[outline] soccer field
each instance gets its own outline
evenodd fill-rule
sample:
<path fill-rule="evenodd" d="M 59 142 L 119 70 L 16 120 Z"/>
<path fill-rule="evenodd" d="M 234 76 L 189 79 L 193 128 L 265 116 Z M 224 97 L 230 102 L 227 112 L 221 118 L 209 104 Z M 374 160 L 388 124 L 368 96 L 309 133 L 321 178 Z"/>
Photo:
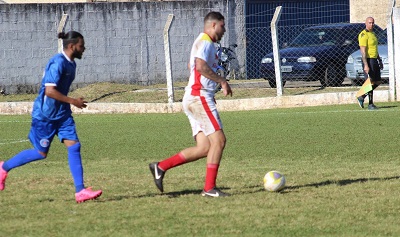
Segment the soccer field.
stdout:
<path fill-rule="evenodd" d="M 199 196 L 204 184 L 205 160 L 200 160 L 168 171 L 164 179 L 164 194 L 160 194 L 156 188 L 148 167 L 148 163 L 169 157 L 184 148 L 194 144 L 188 122 L 184 114 L 126 114 L 104 115 L 74 115 L 81 142 L 86 185 L 103 190 L 103 194 L 98 200 L 75 204 L 73 184 L 67 162 L 67 151 L 56 139 L 46 160 L 29 164 L 10 171 L 4 191 L 0 192 L 0 236 L 343 236 L 400 236 L 398 221 L 400 217 L 399 131 L 400 119 L 399 103 L 378 103 L 381 109 L 377 111 L 362 110 L 355 105 L 348 105 L 233 112 L 222 112 L 221 116 L 227 138 L 227 144 L 216 185 L 233 196 L 224 198 L 207 198 Z M 0 160 L 8 159 L 20 151 L 31 147 L 26 138 L 30 125 L 30 116 L 2 116 L 0 118 Z M 262 180 L 265 173 L 271 170 L 279 170 L 286 176 L 287 186 L 281 193 L 268 192 L 263 189 Z"/>

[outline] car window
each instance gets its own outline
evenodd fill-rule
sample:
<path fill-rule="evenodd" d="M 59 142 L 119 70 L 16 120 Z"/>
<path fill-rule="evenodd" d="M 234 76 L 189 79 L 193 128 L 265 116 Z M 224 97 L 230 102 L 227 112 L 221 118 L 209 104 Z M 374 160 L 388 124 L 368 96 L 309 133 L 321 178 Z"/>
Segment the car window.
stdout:
<path fill-rule="evenodd" d="M 386 28 L 385 30 L 377 29 L 379 30 L 375 30 L 377 31 L 375 32 L 378 39 L 378 43 L 379 45 L 383 45 L 387 44 L 387 32 Z"/>
<path fill-rule="evenodd" d="M 335 31 L 325 30 L 306 30 L 302 32 L 291 42 L 290 46 L 295 47 L 315 46 L 328 45 L 333 45 L 337 44 L 337 35 L 333 32 Z"/>
<path fill-rule="evenodd" d="M 361 30 L 357 29 L 352 29 L 350 30 L 343 35 L 344 41 L 348 40 L 353 44 L 357 44 L 358 46 L 358 35 L 360 34 Z"/>

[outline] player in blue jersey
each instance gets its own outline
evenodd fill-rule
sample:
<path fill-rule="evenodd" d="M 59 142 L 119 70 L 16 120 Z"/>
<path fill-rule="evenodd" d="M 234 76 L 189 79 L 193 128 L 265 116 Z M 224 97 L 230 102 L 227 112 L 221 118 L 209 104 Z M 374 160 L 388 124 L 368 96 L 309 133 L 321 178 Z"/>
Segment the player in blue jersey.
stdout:
<path fill-rule="evenodd" d="M 86 101 L 82 98 L 74 98 L 67 96 L 72 83 L 75 78 L 76 66 L 74 59 L 81 59 L 83 53 L 85 49 L 83 36 L 80 33 L 73 31 L 66 33 L 62 32 L 57 36 L 63 40 L 63 52 L 52 57 L 49 61 L 45 69 L 38 97 L 35 99 L 33 107 L 31 128 L 28 136 L 34 148 L 25 150 L 21 152 L 5 162 L 0 162 L 0 190 L 4 190 L 5 186 L 5 181 L 10 170 L 34 161 L 41 160 L 46 158 L 55 134 L 66 147 L 68 152 L 68 160 L 76 191 L 75 198 L 78 203 L 97 198 L 102 194 L 102 190 L 93 191 L 89 188 L 85 188 L 83 178 L 83 171 L 80 151 L 81 145 L 77 136 L 75 123 L 72 116 L 71 105 L 81 109 L 86 107 Z"/>

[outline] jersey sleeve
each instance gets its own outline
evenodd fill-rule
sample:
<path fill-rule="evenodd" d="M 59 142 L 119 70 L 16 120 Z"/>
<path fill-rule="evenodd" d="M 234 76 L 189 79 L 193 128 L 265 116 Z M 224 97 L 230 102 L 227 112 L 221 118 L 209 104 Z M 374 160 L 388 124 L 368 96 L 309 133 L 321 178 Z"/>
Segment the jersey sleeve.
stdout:
<path fill-rule="evenodd" d="M 359 46 L 366 47 L 368 42 L 368 35 L 363 31 L 359 34 L 358 38 L 359 42 Z"/>
<path fill-rule="evenodd" d="M 62 73 L 62 65 L 61 63 L 57 61 L 54 61 L 50 63 L 49 64 L 45 71 L 44 78 L 43 78 L 45 86 L 57 86 L 60 80 Z"/>
<path fill-rule="evenodd" d="M 195 51 L 194 58 L 199 58 L 205 61 L 207 61 L 207 43 L 204 41 L 199 41 L 197 46 L 197 50 Z"/>

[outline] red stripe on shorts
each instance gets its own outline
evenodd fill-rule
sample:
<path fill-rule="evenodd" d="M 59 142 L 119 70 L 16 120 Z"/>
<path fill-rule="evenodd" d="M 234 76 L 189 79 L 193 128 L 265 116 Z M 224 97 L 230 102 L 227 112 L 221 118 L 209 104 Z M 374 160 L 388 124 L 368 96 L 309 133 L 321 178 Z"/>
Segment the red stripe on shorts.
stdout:
<path fill-rule="evenodd" d="M 206 113 L 212 124 L 215 129 L 215 131 L 217 131 L 221 129 L 218 122 L 214 116 L 208 105 L 208 104 L 204 96 L 200 96 L 201 101 L 204 109 L 205 109 Z"/>

